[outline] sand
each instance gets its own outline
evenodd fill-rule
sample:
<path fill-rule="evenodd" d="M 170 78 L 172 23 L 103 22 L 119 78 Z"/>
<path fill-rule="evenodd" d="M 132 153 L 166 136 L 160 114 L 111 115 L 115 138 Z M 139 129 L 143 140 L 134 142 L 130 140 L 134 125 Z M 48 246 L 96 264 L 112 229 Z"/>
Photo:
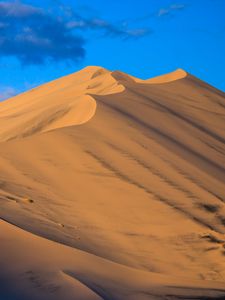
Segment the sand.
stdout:
<path fill-rule="evenodd" d="M 118 71 L 112 72 L 99 67 L 87 67 L 81 71 L 59 79 L 0 103 L 0 219 L 0 295 L 0 299 L 88 299 L 195 299 L 225 297 L 225 206 L 224 202 L 225 174 L 225 98 L 223 93 L 182 70 L 153 79 L 144 81 Z"/>
<path fill-rule="evenodd" d="M 182 79 L 188 76 L 187 72 L 181 69 L 178 69 L 170 73 L 163 75 L 152 78 L 149 79 L 144 82 L 149 83 L 157 84 L 172 82 L 177 80 Z"/>

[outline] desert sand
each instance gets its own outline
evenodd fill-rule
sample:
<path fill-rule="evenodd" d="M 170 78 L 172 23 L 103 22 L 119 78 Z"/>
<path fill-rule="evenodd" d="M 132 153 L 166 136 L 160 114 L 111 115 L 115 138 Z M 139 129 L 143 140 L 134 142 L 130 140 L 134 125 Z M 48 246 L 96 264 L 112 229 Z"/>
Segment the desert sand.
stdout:
<path fill-rule="evenodd" d="M 51 82 L 0 103 L 0 293 L 0 300 L 60 299 L 91 300 L 200 299 L 225 299 L 225 94 L 181 69 L 146 81 L 118 71 L 111 71 L 98 67 L 88 67 L 80 71 Z"/>

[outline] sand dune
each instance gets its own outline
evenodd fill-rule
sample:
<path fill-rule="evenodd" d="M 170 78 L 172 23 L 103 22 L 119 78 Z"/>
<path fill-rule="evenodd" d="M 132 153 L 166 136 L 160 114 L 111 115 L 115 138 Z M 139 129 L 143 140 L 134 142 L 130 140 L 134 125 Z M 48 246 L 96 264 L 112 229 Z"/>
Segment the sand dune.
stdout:
<path fill-rule="evenodd" d="M 111 72 L 100 67 L 88 67 L 81 71 L 49 83 L 1 103 L 0 108 L 0 217 L 14 225 L 1 221 L 0 226 L 0 278 L 5 284 L 0 285 L 0 294 L 4 295 L 3 299 L 30 299 L 31 295 L 36 299 L 198 299 L 205 297 L 223 299 L 225 295 L 225 193 L 225 99 L 224 94 L 182 70 L 153 79 L 144 81 L 118 71 Z"/>
<path fill-rule="evenodd" d="M 146 79 L 146 83 L 160 84 L 163 83 L 172 82 L 177 80 L 182 79 L 188 76 L 187 72 L 181 69 L 180 69 L 175 70 L 175 71 L 168 74 L 163 75 L 148 79 L 147 81 Z"/>

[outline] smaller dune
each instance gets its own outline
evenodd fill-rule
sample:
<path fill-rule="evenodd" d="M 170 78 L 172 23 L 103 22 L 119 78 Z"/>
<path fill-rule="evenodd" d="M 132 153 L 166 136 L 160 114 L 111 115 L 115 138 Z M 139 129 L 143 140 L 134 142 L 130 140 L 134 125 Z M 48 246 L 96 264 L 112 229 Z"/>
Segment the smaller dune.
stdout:
<path fill-rule="evenodd" d="M 182 69 L 178 69 L 170 73 L 163 75 L 152 78 L 149 79 L 145 81 L 146 83 L 159 84 L 166 83 L 174 81 L 185 78 L 187 76 L 187 72 Z"/>

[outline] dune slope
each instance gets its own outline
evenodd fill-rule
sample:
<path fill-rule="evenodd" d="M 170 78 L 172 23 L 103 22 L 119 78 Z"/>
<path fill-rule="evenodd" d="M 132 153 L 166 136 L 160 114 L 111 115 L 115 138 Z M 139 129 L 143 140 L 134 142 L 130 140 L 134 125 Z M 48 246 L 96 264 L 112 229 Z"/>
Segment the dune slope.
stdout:
<path fill-rule="evenodd" d="M 122 299 L 158 299 L 164 297 L 172 300 L 175 295 L 180 299 L 186 299 L 187 295 L 195 299 L 199 297 L 210 296 L 220 299 L 224 294 L 224 288 L 223 283 L 213 283 L 209 281 L 185 281 L 181 278 L 177 278 L 173 276 L 168 276 L 146 272 L 130 268 L 111 262 L 90 254 L 49 241 L 31 234 L 4 222 L 0 220 L 0 229 L 1 227 L 0 239 L 2 243 L 1 270 L 0 278 L 2 283 L 0 287 L 1 297 L 20 300 L 25 299 L 77 299 L 81 300 Z M 13 288 L 9 285 L 13 279 L 17 289 Z M 39 255 L 42 253 L 46 255 Z"/>
<path fill-rule="evenodd" d="M 15 289 L 19 299 L 30 299 L 29 293 L 36 295 L 34 299 L 50 299 L 48 288 L 41 287 L 49 282 L 62 288 L 54 289 L 54 299 L 84 299 L 173 299 L 196 299 L 225 297 L 225 154 L 225 99 L 224 94 L 182 70 L 150 80 L 143 81 L 118 71 L 111 72 L 99 67 L 89 67 L 83 70 L 8 100 L 0 104 L 0 217 L 27 231 L 1 221 L 1 231 L 0 277 L 8 282 L 8 289 L 4 290 L 5 296 L 10 295 L 16 279 L 22 272 L 40 272 L 37 279 L 42 283 L 32 285 L 27 277 L 21 277 L 21 285 L 28 288 Z M 11 262 L 15 245 L 14 236 L 18 236 L 21 266 L 17 269 Z M 30 261 L 25 261 L 29 251 Z M 50 258 L 51 250 L 55 255 Z M 67 286 L 68 292 L 64 293 Z"/>

